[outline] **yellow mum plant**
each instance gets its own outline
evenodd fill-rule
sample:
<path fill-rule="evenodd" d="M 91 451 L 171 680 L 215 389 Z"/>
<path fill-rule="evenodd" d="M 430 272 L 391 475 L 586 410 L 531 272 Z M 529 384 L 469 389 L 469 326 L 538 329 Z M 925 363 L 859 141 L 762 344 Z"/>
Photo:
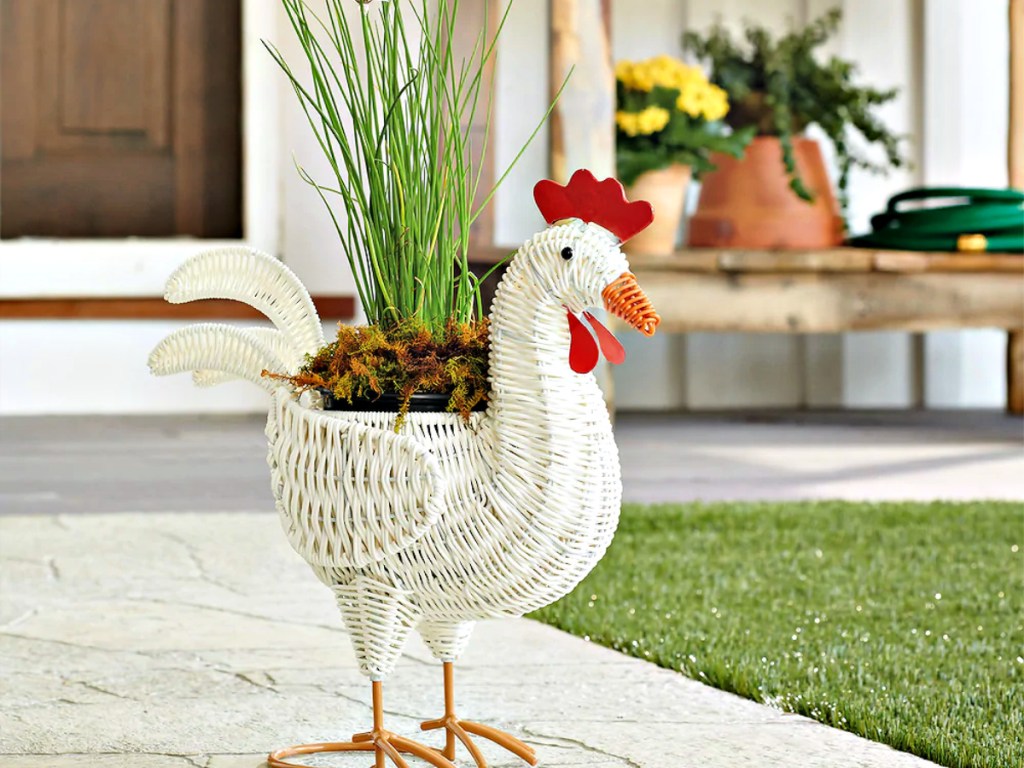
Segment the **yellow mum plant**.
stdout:
<path fill-rule="evenodd" d="M 620 130 L 630 137 L 651 135 L 664 129 L 672 118 L 669 110 L 651 106 L 638 113 L 634 113 L 619 111 L 616 116 L 616 123 Z"/>
<path fill-rule="evenodd" d="M 644 173 L 678 164 L 690 165 L 696 175 L 714 168 L 709 158 L 713 150 L 740 157 L 755 132 L 749 129 L 730 132 L 723 121 L 729 110 L 728 96 L 723 89 L 709 82 L 703 70 L 666 55 L 661 55 L 642 62 L 622 61 L 616 67 L 618 110 L 616 115 L 618 175 L 625 184 L 631 185 Z"/>

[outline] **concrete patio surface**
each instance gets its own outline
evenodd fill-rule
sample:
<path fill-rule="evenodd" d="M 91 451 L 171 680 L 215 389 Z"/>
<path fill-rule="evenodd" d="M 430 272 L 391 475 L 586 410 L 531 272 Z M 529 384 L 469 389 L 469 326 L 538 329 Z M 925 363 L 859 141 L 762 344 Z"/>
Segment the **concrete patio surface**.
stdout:
<path fill-rule="evenodd" d="M 286 544 L 270 503 L 260 419 L 0 419 L 0 709 L 0 758 L 14 768 L 258 768 L 270 749 L 300 742 L 345 738 L 369 725 L 368 686 L 359 675 L 331 595 Z M 537 747 L 542 766 L 602 768 L 804 768 L 900 768 L 932 764 L 841 731 L 750 702 L 527 620 L 482 623 L 456 673 L 457 700 L 463 716 L 504 727 Z M 935 498 L 1024 498 L 1021 423 L 992 413 L 894 417 L 626 417 L 618 424 L 628 498 L 635 499 L 863 497 Z M 417 735 L 419 720 L 439 716 L 442 705 L 440 669 L 417 639 L 384 689 L 389 728 L 405 735 Z M 485 748 L 494 768 L 522 765 L 502 752 Z M 311 764 L 365 767 L 367 756 Z"/>
<path fill-rule="evenodd" d="M 292 743 L 342 739 L 370 724 L 369 687 L 360 676 L 331 597 L 287 545 L 274 516 L 260 513 L 155 513 L 4 517 L 2 523 L 3 598 L 0 607 L 0 663 L 4 670 L 0 739 L 4 765 L 22 768 L 100 767 L 105 768 L 258 768 L 269 750 Z M 731 768 L 735 766 L 910 767 L 928 763 L 840 731 L 738 698 L 525 619 L 481 624 L 457 673 L 457 704 L 465 716 L 505 728 L 535 745 L 542 765 L 552 768 Z M 414 641 L 384 691 L 388 727 L 405 735 L 418 734 L 418 721 L 442 714 L 441 671 L 422 644 Z M 494 768 L 523 764 L 485 746 Z M 364 756 L 330 764 L 367 766 L 370 760 Z"/>

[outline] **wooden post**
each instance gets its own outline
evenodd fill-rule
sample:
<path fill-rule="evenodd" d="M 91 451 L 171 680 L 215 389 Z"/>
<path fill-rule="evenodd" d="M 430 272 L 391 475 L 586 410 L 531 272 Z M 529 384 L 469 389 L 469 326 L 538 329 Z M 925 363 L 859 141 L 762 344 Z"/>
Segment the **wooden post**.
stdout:
<path fill-rule="evenodd" d="M 1007 363 L 1008 371 L 1008 412 L 1015 415 L 1024 415 L 1024 330 L 1013 330 L 1008 335 Z"/>
<path fill-rule="evenodd" d="M 576 169 L 587 168 L 599 178 L 615 176 L 615 84 L 611 42 L 611 0 L 550 0 L 550 36 L 549 85 L 552 100 L 567 83 L 550 119 L 549 175 L 552 179 L 565 184 Z M 603 363 L 597 374 L 610 413 L 614 419 L 614 383 L 610 364 Z"/>
<path fill-rule="evenodd" d="M 1008 157 L 1009 183 L 1012 188 L 1024 189 L 1024 47 L 1021 43 L 1021 39 L 1024 35 L 1024 0 L 1009 0 L 1009 28 L 1010 72 Z"/>
<path fill-rule="evenodd" d="M 571 77 L 552 115 L 550 126 L 550 173 L 552 179 L 564 184 L 575 170 L 588 167 L 599 178 L 615 175 L 614 124 L 615 99 L 610 20 L 611 0 L 550 0 L 551 25 L 550 86 L 553 99 L 571 72 Z"/>
<path fill-rule="evenodd" d="M 1009 0 L 1009 26 L 1010 72 L 1008 159 L 1009 186 L 1024 190 L 1024 43 L 1024 0 Z M 1019 415 L 1024 414 L 1024 330 L 1018 329 L 1009 333 L 1007 361 L 1008 403 L 1008 412 Z"/>
<path fill-rule="evenodd" d="M 494 151 L 498 138 L 495 131 L 497 106 L 495 102 L 496 95 L 491 89 L 498 53 L 496 51 L 483 69 L 481 98 L 471 124 L 462 128 L 469 128 L 474 155 L 471 159 L 474 168 L 482 168 L 481 181 L 475 205 L 479 204 L 491 190 L 496 180 Z M 478 59 L 481 53 L 475 46 L 482 30 L 485 35 L 484 48 L 492 42 L 502 15 L 502 5 L 496 0 L 485 0 L 481 2 L 463 3 L 456 18 L 453 42 L 456 66 L 474 54 Z M 472 227 L 470 235 L 472 251 L 487 253 L 495 244 L 495 207 L 493 199 Z M 491 131 L 487 151 L 481 154 L 489 117 L 491 118 Z"/>

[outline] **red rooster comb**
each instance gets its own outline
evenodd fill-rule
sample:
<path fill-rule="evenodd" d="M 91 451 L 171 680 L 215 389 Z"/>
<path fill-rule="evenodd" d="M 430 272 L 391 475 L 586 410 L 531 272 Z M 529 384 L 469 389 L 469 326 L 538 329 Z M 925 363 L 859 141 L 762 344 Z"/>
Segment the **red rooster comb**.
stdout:
<path fill-rule="evenodd" d="M 551 224 L 564 219 L 575 218 L 601 226 L 616 235 L 620 242 L 624 243 L 650 225 L 654 218 L 653 208 L 649 202 L 639 201 L 630 203 L 620 182 L 612 177 L 599 182 L 589 170 L 581 169 L 573 175 L 568 185 L 564 187 L 550 180 L 544 180 L 535 185 L 534 196 L 537 204 L 546 221 Z"/>

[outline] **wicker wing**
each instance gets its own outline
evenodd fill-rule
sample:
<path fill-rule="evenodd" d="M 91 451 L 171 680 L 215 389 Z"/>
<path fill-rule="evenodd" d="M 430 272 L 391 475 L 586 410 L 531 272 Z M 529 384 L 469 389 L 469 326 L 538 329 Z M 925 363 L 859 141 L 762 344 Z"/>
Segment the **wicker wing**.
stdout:
<path fill-rule="evenodd" d="M 441 516 L 445 482 L 437 459 L 424 444 L 413 438 L 382 429 L 332 417 L 324 412 L 301 407 L 292 393 L 282 387 L 276 394 L 267 429 L 273 489 L 277 507 L 286 533 L 293 548 L 311 564 L 334 568 L 359 568 L 395 555 L 421 537 Z"/>

